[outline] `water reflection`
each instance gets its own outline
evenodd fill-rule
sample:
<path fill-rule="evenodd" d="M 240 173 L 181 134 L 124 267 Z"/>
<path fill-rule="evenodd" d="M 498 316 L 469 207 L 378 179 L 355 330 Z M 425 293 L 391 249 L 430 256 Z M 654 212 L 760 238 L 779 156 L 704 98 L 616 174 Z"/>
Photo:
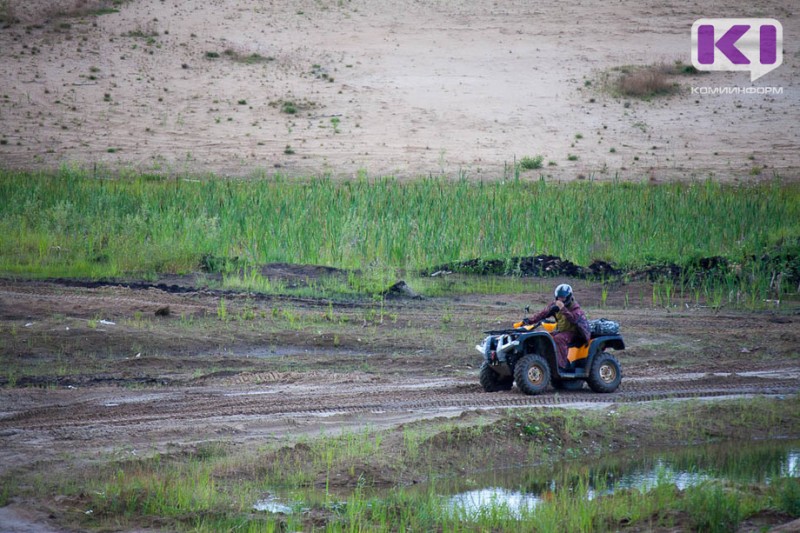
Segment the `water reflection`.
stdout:
<path fill-rule="evenodd" d="M 781 477 L 800 477 L 800 453 L 794 452 L 790 453 L 786 464 L 786 468 L 781 471 Z"/>
<path fill-rule="evenodd" d="M 457 478 L 437 479 L 434 484 L 393 490 L 400 493 L 433 492 L 441 496 L 449 509 L 459 516 L 477 517 L 481 515 L 501 513 L 505 516 L 521 517 L 538 506 L 565 493 L 590 499 L 625 490 L 647 491 L 665 484 L 684 490 L 709 480 L 725 480 L 742 483 L 768 483 L 780 477 L 800 477 L 800 441 L 766 441 L 761 443 L 727 443 L 722 445 L 685 448 L 676 451 L 626 450 L 623 457 L 591 458 L 585 461 L 565 461 L 548 468 L 541 465 L 512 468 L 481 473 L 480 480 Z M 328 492 L 316 490 L 301 489 L 281 492 L 256 502 L 254 510 L 290 514 L 299 502 L 323 504 L 327 506 L 344 506 L 351 495 L 348 491 Z M 390 492 L 361 488 L 361 496 L 367 498 L 383 498 Z"/>
<path fill-rule="evenodd" d="M 483 510 L 500 508 L 506 510 L 509 516 L 520 518 L 525 511 L 531 510 L 544 501 L 539 495 L 499 488 L 483 488 L 454 495 L 449 499 L 449 508 L 462 510 L 467 514 L 478 514 Z"/>
<path fill-rule="evenodd" d="M 459 491 L 456 483 L 447 501 L 453 510 L 473 517 L 502 507 L 513 516 L 519 516 L 554 497 L 560 490 L 583 495 L 589 499 L 623 490 L 637 490 L 645 492 L 666 483 L 682 490 L 709 480 L 727 480 L 739 482 L 767 483 L 779 477 L 800 477 L 800 441 L 740 445 L 704 446 L 672 452 L 641 452 L 638 456 L 622 459 L 591 460 L 591 464 L 576 462 L 565 462 L 545 471 L 541 468 L 507 471 L 497 474 L 482 487 Z"/>
<path fill-rule="evenodd" d="M 278 498 L 272 497 L 268 497 L 258 501 L 254 504 L 253 509 L 256 511 L 274 513 L 292 514 L 293 510 L 291 507 L 281 502 Z"/>

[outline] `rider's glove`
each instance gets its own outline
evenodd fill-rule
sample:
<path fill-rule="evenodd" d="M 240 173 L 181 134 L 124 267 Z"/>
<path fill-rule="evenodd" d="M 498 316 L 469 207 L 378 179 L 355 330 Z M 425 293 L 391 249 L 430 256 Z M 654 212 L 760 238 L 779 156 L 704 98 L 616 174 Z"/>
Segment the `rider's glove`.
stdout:
<path fill-rule="evenodd" d="M 530 325 L 534 323 L 528 318 L 523 318 L 522 322 L 524 326 L 525 325 Z"/>

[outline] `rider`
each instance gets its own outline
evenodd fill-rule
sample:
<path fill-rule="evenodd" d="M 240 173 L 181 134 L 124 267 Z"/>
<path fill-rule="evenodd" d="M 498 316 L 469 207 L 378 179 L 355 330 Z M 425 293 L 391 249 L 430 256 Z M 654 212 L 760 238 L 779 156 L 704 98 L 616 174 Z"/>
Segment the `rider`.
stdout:
<path fill-rule="evenodd" d="M 555 317 L 557 326 L 552 336 L 557 348 L 557 354 L 558 366 L 564 368 L 569 364 L 567 357 L 568 345 L 573 343 L 580 344 L 588 342 L 590 335 L 588 322 L 584 313 L 573 295 L 572 287 L 567 284 L 559 284 L 554 291 L 554 301 L 546 306 L 543 310 L 531 317 L 523 319 L 524 324 L 529 325 L 537 323 L 551 316 Z"/>

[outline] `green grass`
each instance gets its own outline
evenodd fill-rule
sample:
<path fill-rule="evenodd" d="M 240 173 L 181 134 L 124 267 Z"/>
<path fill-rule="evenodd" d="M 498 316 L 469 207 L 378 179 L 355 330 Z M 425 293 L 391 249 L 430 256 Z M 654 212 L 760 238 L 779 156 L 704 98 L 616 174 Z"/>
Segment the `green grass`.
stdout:
<path fill-rule="evenodd" d="M 204 256 L 224 258 L 239 266 L 278 262 L 330 265 L 345 268 L 423 269 L 453 261 L 550 254 L 587 266 L 594 259 L 610 260 L 624 267 L 656 263 L 688 264 L 700 257 L 721 256 L 769 284 L 777 270 L 763 271 L 755 259 L 779 247 L 791 247 L 787 261 L 795 260 L 800 236 L 800 184 L 773 182 L 740 187 L 711 181 L 657 185 L 642 183 L 571 183 L 566 185 L 518 181 L 476 182 L 430 178 L 405 183 L 392 179 L 337 181 L 326 179 L 289 179 L 280 176 L 255 180 L 205 178 L 188 180 L 149 175 L 95 179 L 84 171 L 66 168 L 55 174 L 0 171 L 0 273 L 27 277 L 76 276 L 92 278 L 154 273 L 180 273 L 198 269 Z M 554 206 L 560 206 L 559 216 L 553 216 Z"/>
<path fill-rule="evenodd" d="M 534 157 L 526 156 L 521 159 L 519 163 L 520 167 L 524 170 L 528 170 L 539 169 L 543 167 L 544 156 L 538 155 Z"/>

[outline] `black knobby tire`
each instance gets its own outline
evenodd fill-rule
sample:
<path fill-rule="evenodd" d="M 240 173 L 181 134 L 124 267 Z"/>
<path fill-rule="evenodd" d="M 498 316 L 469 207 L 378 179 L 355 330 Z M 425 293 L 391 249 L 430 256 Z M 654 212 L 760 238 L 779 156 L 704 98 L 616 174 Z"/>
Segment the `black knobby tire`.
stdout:
<path fill-rule="evenodd" d="M 594 392 L 603 393 L 610 393 L 616 391 L 620 384 L 622 379 L 622 373 L 620 365 L 616 358 L 607 352 L 601 352 L 594 359 L 588 381 L 589 386 Z"/>
<path fill-rule="evenodd" d="M 556 380 L 554 379 L 552 383 L 555 388 L 560 390 L 571 391 L 578 391 L 582 389 L 584 384 L 584 380 Z"/>
<path fill-rule="evenodd" d="M 481 385 L 486 392 L 491 392 L 506 391 L 511 389 L 513 385 L 513 376 L 501 376 L 493 370 L 487 362 L 484 362 L 480 369 L 479 380 Z"/>
<path fill-rule="evenodd" d="M 531 395 L 539 394 L 545 391 L 550 382 L 550 369 L 546 360 L 538 354 L 528 354 L 520 359 L 515 366 L 514 375 L 515 380 L 519 389 L 526 394 Z"/>

